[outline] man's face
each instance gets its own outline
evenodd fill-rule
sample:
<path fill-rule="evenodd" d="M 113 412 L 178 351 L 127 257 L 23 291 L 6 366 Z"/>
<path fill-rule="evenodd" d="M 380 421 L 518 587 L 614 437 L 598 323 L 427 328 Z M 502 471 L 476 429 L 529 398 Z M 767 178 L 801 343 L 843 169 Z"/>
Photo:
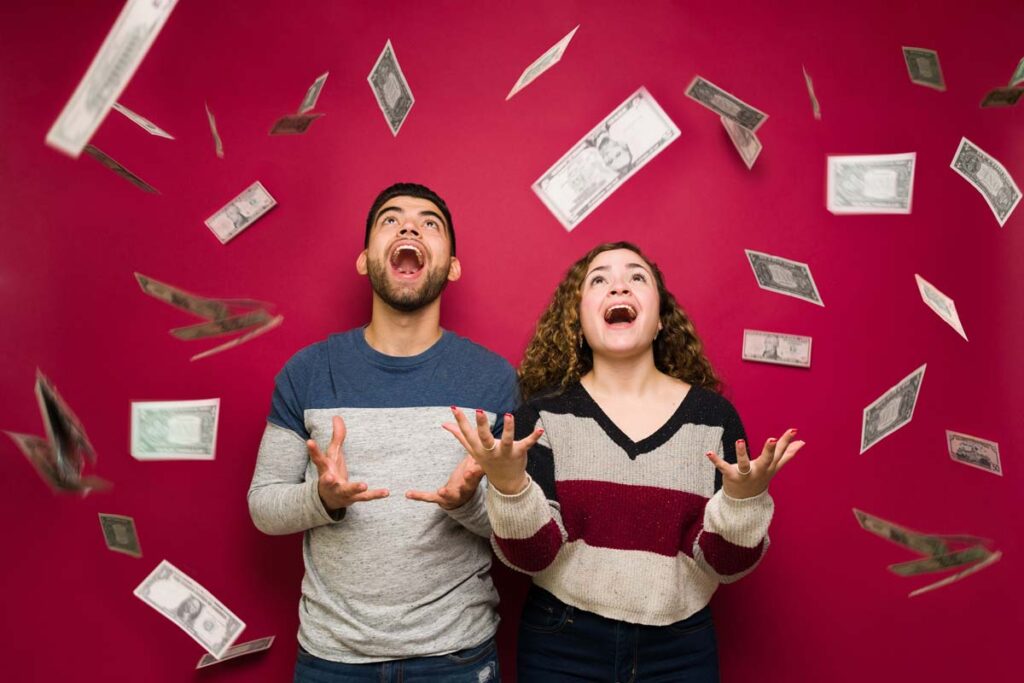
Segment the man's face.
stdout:
<path fill-rule="evenodd" d="M 396 310 L 408 312 L 417 310 L 436 300 L 448 282 L 458 279 L 460 272 L 458 260 L 451 256 L 449 230 L 442 213 L 434 203 L 428 200 L 409 196 L 398 196 L 384 203 L 375 216 L 368 245 L 357 261 L 357 271 L 369 276 L 373 290 L 383 301 Z"/>

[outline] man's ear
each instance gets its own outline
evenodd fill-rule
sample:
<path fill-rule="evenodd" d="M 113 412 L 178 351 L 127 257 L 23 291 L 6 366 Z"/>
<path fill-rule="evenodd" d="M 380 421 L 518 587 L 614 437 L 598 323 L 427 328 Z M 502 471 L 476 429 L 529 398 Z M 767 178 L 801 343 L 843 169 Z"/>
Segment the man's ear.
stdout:
<path fill-rule="evenodd" d="M 358 273 L 364 276 L 368 274 L 367 261 L 367 250 L 364 249 L 357 258 L 355 266 Z"/>
<path fill-rule="evenodd" d="M 457 257 L 451 257 L 450 262 L 450 266 L 448 276 L 447 278 L 449 282 L 457 281 L 461 276 L 461 263 Z"/>

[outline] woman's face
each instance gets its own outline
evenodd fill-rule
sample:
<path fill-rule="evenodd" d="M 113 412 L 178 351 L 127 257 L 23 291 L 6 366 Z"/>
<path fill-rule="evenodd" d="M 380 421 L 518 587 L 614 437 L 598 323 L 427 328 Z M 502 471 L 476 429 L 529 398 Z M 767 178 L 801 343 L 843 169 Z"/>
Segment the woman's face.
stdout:
<path fill-rule="evenodd" d="M 601 252 L 590 262 L 582 286 L 580 308 L 580 318 L 584 337 L 596 356 L 627 357 L 649 351 L 660 326 L 659 311 L 660 303 L 657 285 L 649 264 L 635 252 L 625 249 Z"/>

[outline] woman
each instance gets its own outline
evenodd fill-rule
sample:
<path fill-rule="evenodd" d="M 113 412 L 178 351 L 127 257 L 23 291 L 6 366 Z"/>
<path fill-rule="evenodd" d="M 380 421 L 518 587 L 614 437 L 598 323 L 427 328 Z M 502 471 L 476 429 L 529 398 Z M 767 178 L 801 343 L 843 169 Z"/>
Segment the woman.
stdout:
<path fill-rule="evenodd" d="M 767 530 L 774 506 L 767 490 L 771 477 L 803 447 L 794 429 L 766 442 L 758 458 L 749 458 L 743 427 L 733 406 L 718 393 L 720 385 L 691 323 L 665 287 L 659 269 L 632 244 L 622 242 L 599 245 L 571 267 L 539 322 L 519 373 L 524 402 L 514 417 L 506 414 L 500 442 L 491 435 L 485 414 L 478 411 L 475 426 L 455 408 L 456 424 L 447 425 L 488 476 L 487 502 L 496 552 L 507 565 L 534 576 L 520 625 L 518 667 L 521 681 L 717 681 L 718 675 L 716 642 L 708 604 L 717 584 L 735 581 L 755 568 L 768 544 Z"/>

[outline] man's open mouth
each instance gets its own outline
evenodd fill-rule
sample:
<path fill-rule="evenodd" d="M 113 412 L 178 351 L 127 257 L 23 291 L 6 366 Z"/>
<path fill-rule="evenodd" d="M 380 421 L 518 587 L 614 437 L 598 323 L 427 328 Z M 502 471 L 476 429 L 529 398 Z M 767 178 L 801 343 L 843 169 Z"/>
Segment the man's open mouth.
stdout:
<path fill-rule="evenodd" d="M 636 319 L 637 315 L 636 309 L 632 306 L 628 304 L 617 304 L 608 308 L 604 314 L 604 319 L 606 323 L 613 326 L 618 325 L 628 326 Z"/>
<path fill-rule="evenodd" d="M 400 275 L 407 276 L 413 276 L 419 273 L 422 269 L 424 265 L 424 259 L 423 252 L 416 246 L 412 244 L 399 244 L 391 253 L 389 260 L 392 269 Z"/>

